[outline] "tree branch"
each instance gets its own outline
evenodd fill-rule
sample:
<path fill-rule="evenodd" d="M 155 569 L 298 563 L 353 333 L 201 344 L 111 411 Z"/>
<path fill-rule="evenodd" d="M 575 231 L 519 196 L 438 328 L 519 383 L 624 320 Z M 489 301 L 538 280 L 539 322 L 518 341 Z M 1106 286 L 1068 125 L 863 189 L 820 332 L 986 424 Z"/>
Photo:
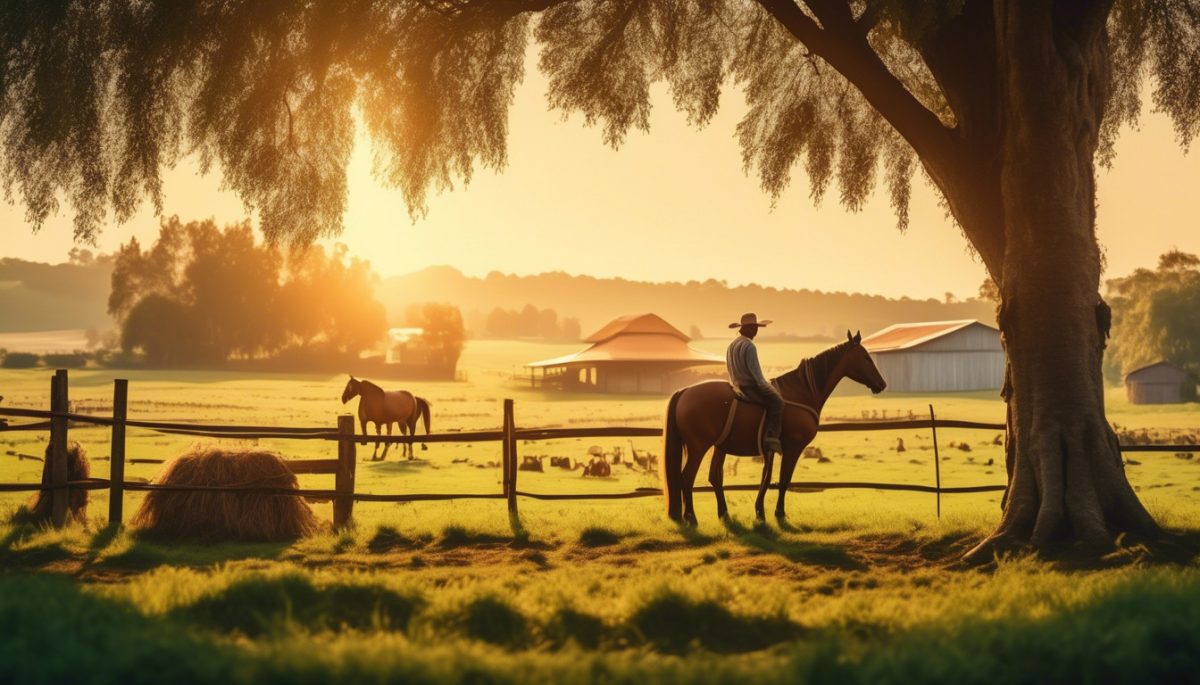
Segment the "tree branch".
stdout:
<path fill-rule="evenodd" d="M 1097 38 L 1104 28 L 1115 0 L 1056 0 L 1053 9 L 1055 23 L 1080 43 L 1088 43 Z"/>
<path fill-rule="evenodd" d="M 821 22 L 820 26 L 791 0 L 755 0 L 804 46 L 827 62 L 859 90 L 867 100 L 896 130 L 911 145 L 935 179 L 953 174 L 958 167 L 959 147 L 953 131 L 943 126 L 938 117 L 921 104 L 889 70 L 859 30 L 848 3 L 838 0 L 806 0 L 806 4 Z"/>

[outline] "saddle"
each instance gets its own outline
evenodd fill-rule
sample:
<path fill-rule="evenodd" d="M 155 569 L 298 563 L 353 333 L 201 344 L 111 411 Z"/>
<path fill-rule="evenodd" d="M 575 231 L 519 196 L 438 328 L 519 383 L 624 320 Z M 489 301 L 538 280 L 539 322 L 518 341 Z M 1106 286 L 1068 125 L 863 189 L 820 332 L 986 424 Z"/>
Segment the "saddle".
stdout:
<path fill-rule="evenodd" d="M 764 456 L 763 443 L 763 434 L 766 418 L 765 405 L 746 397 L 734 383 L 730 382 L 730 386 L 734 395 L 725 424 L 715 444 L 717 446 L 722 446 L 728 439 L 733 427 L 739 404 L 744 403 L 762 408 L 763 411 L 759 419 L 755 444 L 758 450 L 758 457 Z M 784 399 L 786 417 L 786 406 L 792 406 L 800 408 L 810 413 L 819 423 L 820 417 L 819 411 L 808 405 Z M 772 385 L 778 389 L 773 380 Z"/>

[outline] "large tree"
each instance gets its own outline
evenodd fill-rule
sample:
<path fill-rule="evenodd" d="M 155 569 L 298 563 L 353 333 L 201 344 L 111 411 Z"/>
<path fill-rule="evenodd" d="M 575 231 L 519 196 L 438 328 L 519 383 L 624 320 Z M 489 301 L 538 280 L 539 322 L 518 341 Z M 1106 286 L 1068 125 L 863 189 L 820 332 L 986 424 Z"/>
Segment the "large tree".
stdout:
<path fill-rule="evenodd" d="M 5 187 L 25 204 L 35 228 L 65 199 L 75 211 L 78 238 L 92 237 L 108 213 L 126 220 L 144 197 L 161 206 L 161 170 L 189 152 L 220 165 L 226 183 L 255 208 L 268 235 L 304 242 L 341 229 L 356 106 L 375 143 L 376 173 L 404 193 L 415 216 L 424 213 L 426 193 L 469 180 L 476 166 L 502 168 L 506 160 L 507 114 L 531 36 L 539 43 L 551 106 L 602 125 L 606 142 L 618 146 L 631 128 L 648 128 L 651 83 L 665 80 L 677 106 L 698 126 L 711 120 L 727 85 L 740 84 L 750 110 L 737 129 L 746 164 L 772 196 L 784 192 L 794 168 L 801 165 L 818 200 L 836 178 L 842 204 L 859 209 L 876 183 L 880 167 L 902 228 L 906 224 L 910 179 L 917 168 L 941 191 L 951 215 L 1001 291 L 1000 322 L 1009 359 L 1010 479 L 1002 523 L 976 554 L 1029 543 L 1041 549 L 1069 541 L 1093 550 L 1108 549 L 1119 532 L 1154 541 L 1162 535 L 1127 483 L 1114 436 L 1105 419 L 1101 367 L 1108 315 L 1098 292 L 1103 259 L 1095 236 L 1095 167 L 1111 163 L 1115 133 L 1137 117 L 1148 77 L 1156 104 L 1171 116 L 1184 147 L 1200 128 L 1200 13 L 1194 0 L 319 0 L 301 3 L 281 0 L 13 0 L 0 6 L 0 117 Z"/>

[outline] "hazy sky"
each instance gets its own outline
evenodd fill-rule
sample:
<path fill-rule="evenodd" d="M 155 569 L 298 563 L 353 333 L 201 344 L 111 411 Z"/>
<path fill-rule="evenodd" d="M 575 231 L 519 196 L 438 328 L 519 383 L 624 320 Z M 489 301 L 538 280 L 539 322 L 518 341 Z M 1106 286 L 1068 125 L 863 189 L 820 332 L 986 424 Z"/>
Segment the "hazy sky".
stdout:
<path fill-rule="evenodd" d="M 427 218 L 412 224 L 398 191 L 385 190 L 371 177 L 369 141 L 361 135 L 351 164 L 350 199 L 341 240 L 385 277 L 446 263 L 477 277 L 494 270 L 525 275 L 551 270 L 649 281 L 725 279 L 732 285 L 753 282 L 771 286 L 941 298 L 948 291 L 963 297 L 974 295 L 985 274 L 959 231 L 945 218 L 934 190 L 916 178 L 908 233 L 899 233 L 885 192 L 878 191 L 862 213 L 850 214 L 839 205 L 834 185 L 820 207 L 813 207 L 803 170 L 795 169 L 793 184 L 774 209 L 755 178 L 743 174 L 734 129 L 744 110 L 740 93 L 728 91 L 720 115 L 704 130 L 691 129 L 673 108 L 664 87 L 656 90 L 650 134 L 634 132 L 619 152 L 603 146 L 599 129 L 584 127 L 578 116 L 566 122 L 546 108 L 545 82 L 532 65 L 512 108 L 509 167 L 500 175 L 480 170 L 470 186 L 432 198 Z M 1200 158 L 1182 153 L 1165 116 L 1145 113 L 1139 130 L 1123 132 L 1114 171 L 1099 173 L 1099 234 L 1108 254 L 1108 276 L 1122 275 L 1137 267 L 1152 265 L 1160 253 L 1173 247 L 1200 253 L 1200 236 L 1192 208 L 1200 182 Z M 220 190 L 220 174 L 198 177 L 194 163 L 187 162 L 167 174 L 165 212 L 189 219 L 215 217 L 221 223 L 244 219 L 246 210 L 231 192 Z M 37 235 L 31 235 L 22 207 L 0 207 L 0 256 L 60 262 L 72 246 L 71 217 L 60 213 Z M 148 244 L 157 232 L 158 220 L 146 209 L 127 225 L 108 227 L 100 238 L 100 251 L 111 251 L 134 235 Z"/>

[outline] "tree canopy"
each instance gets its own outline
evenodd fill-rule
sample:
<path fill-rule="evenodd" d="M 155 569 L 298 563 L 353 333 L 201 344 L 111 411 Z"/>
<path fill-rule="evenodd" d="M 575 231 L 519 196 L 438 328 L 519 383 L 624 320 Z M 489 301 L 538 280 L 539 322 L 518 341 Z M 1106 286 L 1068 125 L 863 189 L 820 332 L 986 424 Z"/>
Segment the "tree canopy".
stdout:
<path fill-rule="evenodd" d="M 466 332 L 461 312 L 458 307 L 444 303 L 426 303 L 419 309 L 419 314 L 411 308 L 408 314 L 408 324 L 422 327 L 422 332 L 412 344 L 413 349 L 426 360 L 424 364 L 448 370 L 452 379 L 463 349 L 466 337 Z"/>
<path fill-rule="evenodd" d="M 5 152 L 0 174 L 9 194 L 22 202 L 36 230 L 64 199 L 74 214 L 76 237 L 91 240 L 108 220 L 126 221 L 145 199 L 162 209 L 162 170 L 195 153 L 206 167 L 219 162 L 225 183 L 259 214 L 265 235 L 303 243 L 339 232 L 346 201 L 346 168 L 359 119 L 372 138 L 376 173 L 385 184 L 402 190 L 415 217 L 425 212 L 427 194 L 469 181 L 477 167 L 500 169 L 506 164 L 508 112 L 531 40 L 538 44 L 551 107 L 602 127 L 606 142 L 618 147 L 631 129 L 649 128 L 650 85 L 665 81 L 675 104 L 697 126 L 710 122 L 729 86 L 739 87 L 750 108 L 737 130 L 744 162 L 772 197 L 781 194 L 801 166 L 817 201 L 836 183 L 838 199 L 850 209 L 860 208 L 882 173 L 901 226 L 905 226 L 912 171 L 921 167 L 944 192 L 955 183 L 979 183 L 962 163 L 970 157 L 998 153 L 997 58 L 990 31 L 994 3 L 981 0 L 423 0 L 340 0 L 336 2 L 176 0 L 15 0 L 0 7 L 0 116 Z M 1071 31 L 1108 27 L 1106 104 L 1097 155 L 1102 165 L 1112 161 L 1112 143 L 1121 125 L 1138 120 L 1145 80 L 1154 83 L 1153 104 L 1170 115 L 1185 148 L 1200 129 L 1200 12 L 1190 0 L 1100 0 L 1064 4 L 1056 16 Z M 996 239 L 972 235 L 964 214 L 974 211 L 949 197 L 949 208 L 997 277 Z M 983 183 L 979 205 L 999 205 L 998 186 Z"/>
<path fill-rule="evenodd" d="M 1139 269 L 1129 276 L 1107 281 L 1108 298 L 1113 310 L 1113 335 L 1106 367 L 1110 380 L 1117 381 L 1125 374 L 1158 361 L 1166 361 L 1200 378 L 1200 256 L 1173 250 L 1161 255 L 1157 269 Z"/>
<path fill-rule="evenodd" d="M 287 252 L 257 242 L 247 221 L 220 229 L 211 221 L 182 223 L 176 216 L 162 222 L 159 237 L 149 249 L 143 250 L 136 239 L 121 247 L 115 258 L 108 309 L 121 326 L 124 351 L 142 350 L 148 363 L 158 366 L 221 362 L 231 358 L 258 359 L 289 352 L 318 353 L 328 358 L 353 357 L 377 344 L 387 327 L 384 306 L 374 298 L 375 283 L 367 262 L 356 259 L 347 260 L 343 249 L 329 255 L 319 246 Z"/>

